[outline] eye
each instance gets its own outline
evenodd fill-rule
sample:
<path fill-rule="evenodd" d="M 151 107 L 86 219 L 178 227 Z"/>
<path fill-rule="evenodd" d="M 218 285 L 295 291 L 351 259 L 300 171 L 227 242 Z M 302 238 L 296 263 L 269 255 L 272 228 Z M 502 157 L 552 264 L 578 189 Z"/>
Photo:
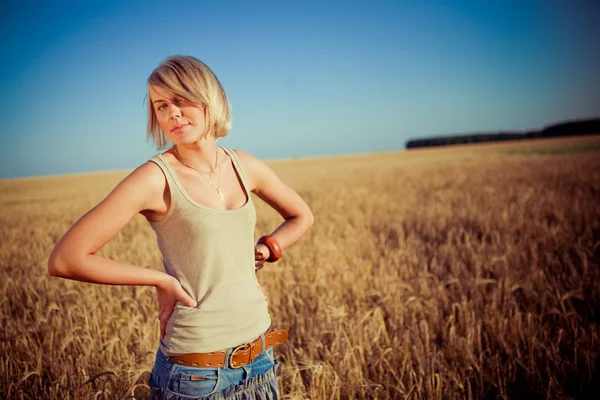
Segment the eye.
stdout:
<path fill-rule="evenodd" d="M 161 105 L 157 107 L 157 110 L 161 110 L 167 107 L 166 106 L 165 104 L 161 104 Z"/>

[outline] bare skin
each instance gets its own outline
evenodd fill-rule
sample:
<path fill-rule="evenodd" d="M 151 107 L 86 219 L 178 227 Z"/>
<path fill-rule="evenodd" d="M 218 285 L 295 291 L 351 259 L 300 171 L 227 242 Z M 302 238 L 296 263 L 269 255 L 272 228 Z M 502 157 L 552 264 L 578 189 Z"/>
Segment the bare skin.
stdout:
<path fill-rule="evenodd" d="M 191 308 L 198 304 L 181 286 L 175 278 L 163 272 L 119 262 L 95 254 L 118 233 L 138 212 L 151 221 L 159 221 L 167 215 L 170 205 L 169 189 L 163 173 L 156 164 L 149 162 L 140 166 L 118 184 L 106 198 L 77 221 L 59 241 L 50 255 L 48 267 L 50 275 L 87 282 L 118 285 L 134 285 L 155 286 L 157 293 L 161 338 L 165 333 L 165 327 L 178 300 Z M 205 125 L 203 109 L 195 104 L 177 97 L 163 88 L 150 86 L 149 92 L 160 126 L 174 146 L 162 155 L 173 168 L 184 188 L 196 202 L 216 210 L 228 210 L 241 207 L 248 200 L 228 155 L 217 144 L 213 136 L 203 137 Z M 296 192 L 280 180 L 267 165 L 250 154 L 242 151 L 237 152 L 248 181 L 248 189 L 280 213 L 285 220 L 272 234 L 284 249 L 296 242 L 312 225 L 313 217 L 309 207 Z M 270 254 L 268 248 L 262 244 L 255 247 L 256 268 L 261 269 Z M 216 164 L 220 173 L 218 185 L 225 198 L 222 202 L 212 184 L 217 183 L 216 176 L 207 180 L 200 171 L 210 172 Z"/>

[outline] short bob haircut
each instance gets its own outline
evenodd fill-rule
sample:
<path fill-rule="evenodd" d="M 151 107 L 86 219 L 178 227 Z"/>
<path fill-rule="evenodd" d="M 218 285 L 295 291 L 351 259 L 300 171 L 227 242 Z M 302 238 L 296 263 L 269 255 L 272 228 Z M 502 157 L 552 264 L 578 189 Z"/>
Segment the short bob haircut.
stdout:
<path fill-rule="evenodd" d="M 231 110 L 226 94 L 215 74 L 201 61 L 191 56 L 171 56 L 163 61 L 151 74 L 147 80 L 148 84 L 163 88 L 185 99 L 193 102 L 202 107 L 205 113 L 206 127 L 202 137 L 211 136 L 215 138 L 225 137 L 231 128 Z M 166 147 L 169 141 L 160 127 L 154 110 L 151 95 L 148 91 L 148 116 L 147 139 L 153 141 L 159 149 Z"/>

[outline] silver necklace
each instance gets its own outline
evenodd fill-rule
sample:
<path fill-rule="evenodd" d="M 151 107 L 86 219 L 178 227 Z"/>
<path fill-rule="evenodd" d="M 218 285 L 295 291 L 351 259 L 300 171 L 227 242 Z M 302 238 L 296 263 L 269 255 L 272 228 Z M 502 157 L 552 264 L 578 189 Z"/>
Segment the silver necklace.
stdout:
<path fill-rule="evenodd" d="M 183 160 L 176 147 L 174 147 L 178 160 L 185 166 L 196 171 L 200 172 L 202 177 L 215 189 L 219 197 L 220 201 L 224 202 L 224 196 L 220 188 L 220 182 L 221 170 L 218 166 L 218 147 L 216 150 L 216 158 L 215 167 L 209 172 L 202 171 L 187 164 Z M 211 181 L 212 175 L 218 168 L 219 172 L 216 187 Z M 208 174 L 210 178 L 208 178 L 203 174 Z"/>

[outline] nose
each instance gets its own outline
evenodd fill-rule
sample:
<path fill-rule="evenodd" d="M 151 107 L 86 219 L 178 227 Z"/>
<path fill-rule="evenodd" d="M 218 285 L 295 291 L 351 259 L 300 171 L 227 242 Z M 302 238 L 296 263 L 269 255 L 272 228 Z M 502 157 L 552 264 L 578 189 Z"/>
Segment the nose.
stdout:
<path fill-rule="evenodd" d="M 181 112 L 180 108 L 176 105 L 175 104 L 171 104 L 170 106 L 169 104 L 169 118 L 176 118 L 181 117 Z"/>

